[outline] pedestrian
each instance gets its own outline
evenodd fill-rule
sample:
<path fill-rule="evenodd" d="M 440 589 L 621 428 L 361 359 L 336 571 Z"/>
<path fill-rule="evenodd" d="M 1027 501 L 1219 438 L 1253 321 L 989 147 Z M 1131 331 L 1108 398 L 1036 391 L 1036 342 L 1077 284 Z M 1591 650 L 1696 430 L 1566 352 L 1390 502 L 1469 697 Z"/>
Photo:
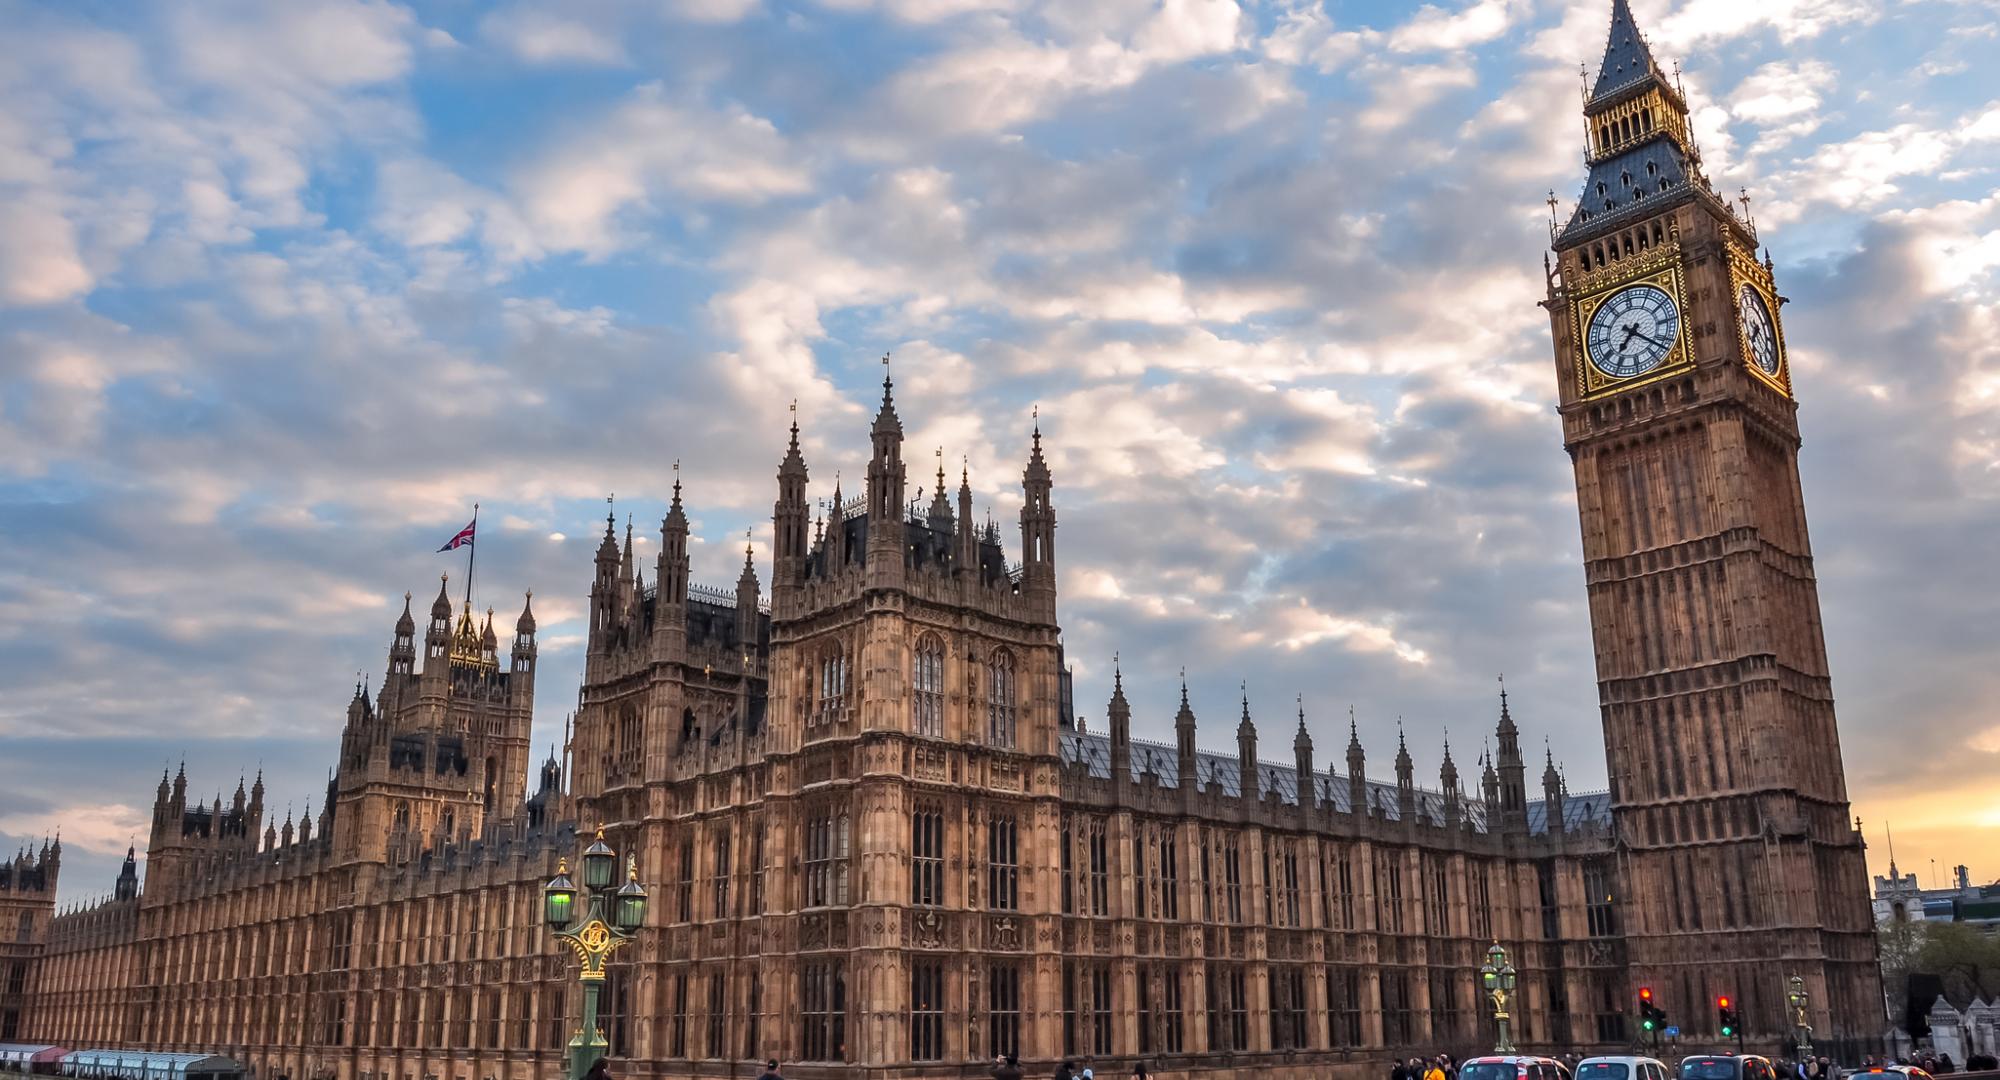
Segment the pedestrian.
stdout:
<path fill-rule="evenodd" d="M 1131 1074 L 1130 1080 L 1149 1080 L 1149 1073 L 1146 1066 L 1143 1062 L 1135 1062 Z"/>
<path fill-rule="evenodd" d="M 1433 1059 L 1425 1069 L 1422 1075 L 1422 1080 L 1445 1080 L 1444 1072 L 1440 1063 L 1437 1059 Z"/>
<path fill-rule="evenodd" d="M 1075 1080 L 1074 1067 L 1072 1062 L 1068 1060 L 1064 1060 L 1060 1064 L 1054 1076 L 1054 1080 Z"/>
<path fill-rule="evenodd" d="M 765 1071 L 757 1080 L 783 1080 L 780 1073 L 779 1064 L 776 1059 L 771 1059 L 766 1062 L 766 1067 Z"/>
<path fill-rule="evenodd" d="M 608 1057 L 599 1057 L 585 1074 L 585 1080 L 613 1080 L 608 1064 Z"/>

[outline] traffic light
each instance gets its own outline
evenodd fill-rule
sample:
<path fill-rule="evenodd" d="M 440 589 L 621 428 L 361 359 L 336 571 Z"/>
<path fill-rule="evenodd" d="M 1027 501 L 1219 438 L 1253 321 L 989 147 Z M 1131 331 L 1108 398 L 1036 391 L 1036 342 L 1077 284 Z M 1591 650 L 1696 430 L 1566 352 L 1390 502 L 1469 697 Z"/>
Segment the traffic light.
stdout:
<path fill-rule="evenodd" d="M 1657 1015 L 1658 1011 L 1654 1004 L 1653 993 L 1650 987 L 1640 987 L 1639 992 L 1641 1025 L 1644 1030 L 1650 1032 L 1657 1030 Z"/>
<path fill-rule="evenodd" d="M 1719 1030 L 1720 1034 L 1726 1037 L 1735 1036 L 1739 1023 L 1738 1018 L 1733 1008 L 1731 999 L 1725 995 L 1716 999 Z"/>

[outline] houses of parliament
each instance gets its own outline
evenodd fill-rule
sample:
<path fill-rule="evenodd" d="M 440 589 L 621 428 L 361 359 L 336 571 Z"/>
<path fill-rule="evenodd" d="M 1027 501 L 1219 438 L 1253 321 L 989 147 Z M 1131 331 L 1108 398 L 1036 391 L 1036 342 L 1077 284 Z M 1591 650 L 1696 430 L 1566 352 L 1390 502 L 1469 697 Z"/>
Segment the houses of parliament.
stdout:
<path fill-rule="evenodd" d="M 678 478 L 650 567 L 610 519 L 590 570 L 587 659 L 572 728 L 560 755 L 532 761 L 537 621 L 525 603 L 507 640 L 443 586 L 421 621 L 406 601 L 379 687 L 355 690 L 318 816 L 275 823 L 260 780 L 204 801 L 185 773 L 160 778 L 140 882 L 133 856 L 108 901 L 55 915 L 59 847 L 0 864 L 2 1041 L 221 1053 L 288 1080 L 525 1080 L 555 1075 L 580 1010 L 570 955 L 538 921 L 541 885 L 598 830 L 636 861 L 654 897 L 646 928 L 611 966 L 600 1020 L 620 1077 L 736 1077 L 775 1057 L 797 1078 L 984 1076 L 996 1054 L 1018 1054 L 1031 1075 L 1065 1058 L 1202 1076 L 1372 1074 L 1388 1056 L 1489 1045 L 1478 966 L 1497 940 L 1519 969 L 1515 1037 L 1531 1049 L 1630 1046 L 1636 988 L 1649 986 L 1689 1043 L 1715 1037 L 1714 995 L 1734 995 L 1753 1043 L 1772 1048 L 1791 1030 L 1784 980 L 1803 977 L 1818 1039 L 1876 1036 L 1885 1027 L 1860 834 L 1849 814 L 1798 469 L 1799 428 L 1772 267 L 1748 219 L 1705 179 L 1679 87 L 1658 68 L 1623 0 L 1614 0 L 1606 55 L 1586 100 L 1588 178 L 1575 214 L 1556 229 L 1546 279 L 1563 437 L 1574 470 L 1610 790 L 1570 793 L 1552 759 L 1525 754 L 1514 701 L 1481 702 L 1495 750 L 1421 779 L 1402 744 L 1378 781 L 1352 724 L 1334 766 L 1298 716 L 1180 698 L 1172 745 L 1136 741 L 1119 671 L 1100 732 L 1076 723 L 1058 616 L 1057 497 L 1038 428 L 1027 445 L 1018 533 L 975 523 L 968 477 L 916 503 L 892 384 L 885 378 L 861 490 L 814 499 L 796 425 L 777 465 L 770 566 L 746 562 L 733 590 L 689 582 L 690 527 Z M 1234 753 L 1204 750 L 1200 728 L 1234 730 Z"/>

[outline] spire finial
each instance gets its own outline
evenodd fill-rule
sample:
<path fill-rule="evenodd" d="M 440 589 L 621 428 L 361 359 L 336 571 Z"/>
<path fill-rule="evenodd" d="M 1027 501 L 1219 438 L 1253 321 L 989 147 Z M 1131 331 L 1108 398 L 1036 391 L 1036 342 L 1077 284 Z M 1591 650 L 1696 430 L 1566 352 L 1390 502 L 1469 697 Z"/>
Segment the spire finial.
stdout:
<path fill-rule="evenodd" d="M 799 432 L 798 419 L 798 402 L 795 397 L 789 404 L 790 418 L 790 444 L 793 449 L 797 449 Z"/>
<path fill-rule="evenodd" d="M 937 466 L 937 497 L 942 499 L 946 483 L 943 462 L 943 451 L 941 446 L 936 450 Z"/>
<path fill-rule="evenodd" d="M 1122 666 L 1120 653 L 1115 651 L 1114 654 L 1114 686 L 1115 690 L 1122 691 Z"/>
<path fill-rule="evenodd" d="M 673 476 L 673 505 L 677 507 L 681 505 L 681 463 L 677 458 L 672 464 Z"/>
<path fill-rule="evenodd" d="M 1185 666 L 1182 665 L 1179 672 L 1180 684 L 1180 694 L 1182 707 L 1186 707 L 1189 703 Z"/>
<path fill-rule="evenodd" d="M 606 498 L 607 504 L 607 536 L 613 535 L 615 531 L 615 493 L 608 493 Z"/>

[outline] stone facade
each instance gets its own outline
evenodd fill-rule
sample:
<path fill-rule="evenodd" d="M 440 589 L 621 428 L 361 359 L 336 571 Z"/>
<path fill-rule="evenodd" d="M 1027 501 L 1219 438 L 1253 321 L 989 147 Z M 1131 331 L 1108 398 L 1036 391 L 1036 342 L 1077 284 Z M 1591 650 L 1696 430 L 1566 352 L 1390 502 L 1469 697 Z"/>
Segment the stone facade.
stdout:
<path fill-rule="evenodd" d="M 539 887 L 588 829 L 635 855 L 653 896 L 649 926 L 609 971 L 601 1020 L 622 1076 L 730 1076 L 774 1056 L 798 1077 L 982 1075 L 995 1053 L 1017 1052 L 1036 1071 L 1067 1055 L 1205 1075 L 1364 1073 L 1390 1053 L 1479 1049 L 1489 1028 L 1475 968 L 1496 939 L 1521 971 L 1516 1037 L 1529 1047 L 1620 1047 L 1637 984 L 1650 983 L 1692 1040 L 1708 1020 L 1711 990 L 1737 995 L 1752 1031 L 1776 1041 L 1783 976 L 1807 975 L 1823 1033 L 1882 1031 L 1858 837 L 1849 827 L 1795 469 L 1788 375 L 1745 376 L 1729 335 L 1699 335 L 1660 376 L 1600 385 L 1580 375 L 1572 306 L 1612 280 L 1632 238 L 1678 287 L 1707 298 L 1740 271 L 1747 230 L 1692 182 L 1657 201 L 1664 216 L 1587 218 L 1561 235 L 1550 281 L 1566 435 L 1576 461 L 1612 790 L 1571 795 L 1547 754 L 1535 794 L 1505 692 L 1470 795 L 1446 746 L 1436 789 L 1419 789 L 1410 752 L 1399 744 L 1390 781 L 1373 781 L 1352 722 L 1341 771 L 1319 767 L 1301 704 L 1287 764 L 1265 762 L 1250 702 L 1233 703 L 1235 754 L 1202 752 L 1185 685 L 1170 746 L 1134 740 L 1120 671 L 1102 734 L 1076 724 L 1058 619 L 1055 487 L 1036 429 L 1023 473 L 1015 565 L 994 522 L 975 522 L 967 476 L 951 499 L 941 467 L 928 505 L 908 500 L 902 426 L 886 379 L 859 498 L 834 490 L 815 516 L 796 426 L 778 469 L 768 604 L 749 555 L 733 591 L 689 582 L 689 522 L 677 478 L 651 580 L 610 517 L 592 569 L 585 679 L 564 751 L 524 802 L 536 644 L 526 609 L 504 666 L 494 633 L 440 592 L 420 654 L 407 605 L 379 693 L 355 692 L 321 819 L 271 828 L 259 784 L 230 803 L 188 804 L 185 777 L 160 782 L 144 892 L 55 920 L 28 1023 L 36 1039 L 231 1053 L 271 1075 L 348 1080 L 507 1080 L 552 1074 L 576 1008 L 557 943 L 535 922 Z M 1675 106 L 1619 0 L 1605 69 L 1625 73 L 1591 108 L 1601 135 L 1660 153 L 1648 110 Z M 1713 298 L 1698 324 L 1737 325 Z"/>
<path fill-rule="evenodd" d="M 44 842 L 38 852 L 23 850 L 10 860 L 0 863 L 0 1042 L 19 1041 L 28 1031 L 27 1015 L 37 1000 L 38 959 L 55 912 L 55 899 L 60 871 L 61 845 L 59 840 Z"/>

